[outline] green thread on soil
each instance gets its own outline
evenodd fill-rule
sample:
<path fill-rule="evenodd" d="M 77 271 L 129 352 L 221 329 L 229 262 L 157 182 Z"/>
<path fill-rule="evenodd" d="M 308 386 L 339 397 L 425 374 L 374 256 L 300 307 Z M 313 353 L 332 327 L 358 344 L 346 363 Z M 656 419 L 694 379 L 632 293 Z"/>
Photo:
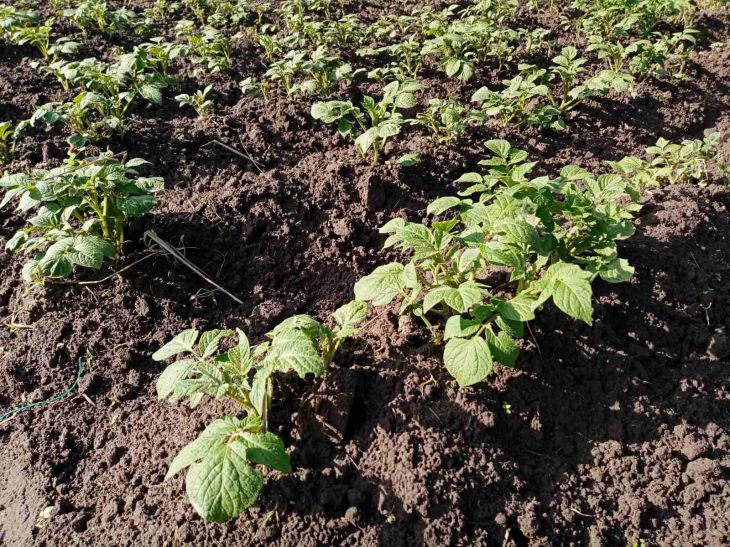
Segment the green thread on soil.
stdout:
<path fill-rule="evenodd" d="M 77 386 L 83 372 L 83 358 L 79 357 L 78 362 L 78 369 L 76 377 L 71 386 L 64 392 L 51 398 L 12 409 L 4 414 L 0 415 L 0 423 L 2 423 L 5 419 L 30 409 L 41 406 L 46 406 L 55 402 L 62 400 L 71 394 Z"/>

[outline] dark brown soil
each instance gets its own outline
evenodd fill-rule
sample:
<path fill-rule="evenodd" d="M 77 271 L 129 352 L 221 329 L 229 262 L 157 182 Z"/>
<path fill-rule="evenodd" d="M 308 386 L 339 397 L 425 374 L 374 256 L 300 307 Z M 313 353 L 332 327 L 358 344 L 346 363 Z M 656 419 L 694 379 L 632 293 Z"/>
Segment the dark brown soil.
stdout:
<path fill-rule="evenodd" d="M 594 101 L 579 110 L 565 132 L 510 131 L 494 126 L 472 129 L 455 147 L 436 144 L 414 129 L 387 152 L 393 160 L 406 151 L 421 152 L 424 160 L 414 168 L 364 163 L 352 146 L 309 118 L 309 101 L 276 97 L 269 103 L 242 97 L 235 82 L 261 70 L 260 53 L 246 42 L 237 47 L 235 73 L 191 80 L 190 67 L 181 67 L 186 91 L 213 82 L 217 114 L 199 121 L 168 97 L 162 108 L 139 108 L 124 142 L 112 141 L 109 147 L 148 159 L 167 185 L 157 210 L 133 228 L 122 261 L 86 280 L 103 278 L 143 257 L 142 232 L 150 230 L 185 250 L 186 256 L 244 302 L 240 306 L 170 259 L 155 256 L 99 284 L 26 287 L 20 280 L 21 257 L 0 253 L 0 317 L 9 328 L 0 330 L 0 411 L 55 395 L 72 383 L 79 356 L 94 356 L 75 396 L 50 407 L 23 413 L 0 426 L 0 545 L 430 545 L 630 545 L 642 538 L 649 545 L 726 545 L 730 543 L 730 191 L 719 186 L 670 188 L 647 197 L 635 235 L 622 250 L 637 270 L 629 285 L 598 284 L 595 326 L 574 323 L 548 309 L 533 325 L 516 370 L 500 369 L 487 383 L 459 391 L 420 331 L 387 310 L 346 346 L 320 384 L 286 377 L 279 382 L 272 423 L 291 448 L 294 474 L 270 474 L 259 504 L 227 525 L 204 524 L 187 501 L 182 478 L 161 482 L 171 458 L 213 418 L 237 408 L 209 401 L 195 411 L 155 400 L 154 381 L 162 368 L 148 356 L 174 333 L 188 327 L 240 326 L 257 338 L 288 314 L 303 312 L 322 317 L 352 297 L 353 282 L 384 260 L 377 227 L 395 214 L 420 219 L 430 198 L 453 193 L 452 181 L 482 158 L 485 138 L 506 137 L 550 169 L 573 162 L 594 170 L 627 154 L 639 154 L 660 135 L 676 141 L 719 129 L 730 157 L 728 10 L 703 13 L 695 25 L 705 34 L 686 81 L 646 81 L 634 98 Z M 66 97 L 53 78 L 30 67 L 37 58 L 31 49 L 0 46 L 0 120 L 28 118 L 38 104 Z M 65 156 L 64 134 L 37 131 L 19 146 L 12 170 L 57 163 Z M 494 77 L 487 71 L 466 87 L 450 89 L 427 69 L 422 101 L 435 94 L 465 94 Z M 0 211 L 0 246 L 21 226 L 21 219 Z M 254 157 L 258 166 L 209 143 L 216 138 Z M 87 40 L 87 53 L 103 56 L 110 44 L 98 38 Z M 41 511 L 52 506 L 50 521 L 35 525 Z M 373 1 L 363 13 L 373 13 L 383 6 Z"/>

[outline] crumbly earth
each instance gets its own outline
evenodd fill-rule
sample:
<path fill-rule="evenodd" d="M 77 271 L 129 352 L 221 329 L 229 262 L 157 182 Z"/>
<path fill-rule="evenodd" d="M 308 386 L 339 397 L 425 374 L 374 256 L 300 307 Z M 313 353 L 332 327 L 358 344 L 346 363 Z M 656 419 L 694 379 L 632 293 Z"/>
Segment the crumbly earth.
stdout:
<path fill-rule="evenodd" d="M 187 501 L 182 478 L 162 482 L 169 462 L 213 417 L 237 410 L 231 404 L 208 402 L 195 411 L 156 400 L 153 384 L 162 367 L 149 354 L 182 328 L 243 327 L 255 339 L 291 313 L 309 313 L 321 318 L 352 297 L 353 282 L 386 259 L 377 227 L 395 215 L 421 219 L 430 198 L 455 192 L 451 182 L 484 156 L 483 140 L 501 137 L 528 151 L 546 173 L 570 162 L 599 171 L 605 161 L 640 153 L 660 136 L 677 141 L 720 129 L 730 157 L 730 51 L 727 9 L 704 12 L 695 24 L 704 34 L 685 81 L 642 82 L 634 98 L 596 100 L 580 108 L 564 133 L 511 130 L 492 125 L 471 129 L 456 146 L 439 145 L 413 129 L 387 151 L 388 158 L 419 151 L 424 161 L 409 169 L 390 162 L 375 167 L 361 160 L 351 145 L 308 116 L 309 101 L 274 96 L 270 103 L 241 96 L 236 81 L 261 72 L 262 54 L 244 40 L 236 49 L 233 74 L 192 79 L 192 67 L 180 67 L 185 91 L 214 83 L 215 115 L 197 120 L 168 97 L 163 106 L 138 108 L 124 141 L 111 140 L 110 148 L 153 161 L 151 171 L 167 180 L 157 210 L 132 227 L 124 258 L 104 271 L 77 277 L 101 283 L 27 287 L 19 280 L 23 257 L 0 253 L 0 316 L 8 327 L 0 331 L 0 410 L 62 393 L 74 378 L 78 356 L 92 356 L 75 396 L 46 408 L 23 413 L 0 425 L 0 545 L 430 545 L 629 545 L 642 539 L 650 545 L 726 545 L 730 543 L 730 191 L 720 186 L 669 188 L 647 196 L 634 236 L 621 249 L 637 270 L 633 282 L 620 285 L 596 284 L 595 325 L 576 324 L 549 308 L 532 325 L 516 369 L 501 368 L 484 384 L 459 391 L 422 331 L 388 310 L 378 313 L 359 336 L 345 345 L 325 379 L 313 383 L 286 376 L 278 382 L 272 424 L 291 448 L 293 474 L 270 474 L 258 504 L 226 525 L 204 524 Z M 33 68 L 34 50 L 0 46 L 0 119 L 25 119 L 42 103 L 67 97 L 52 77 Z M 21 144 L 11 169 L 57 164 L 65 155 L 64 134 L 38 131 Z M 154 230 L 241 300 L 239 305 L 166 256 L 145 257 L 144 230 Z M 497 77 L 487 68 L 466 86 L 441 82 L 434 67 L 426 67 L 421 102 L 437 94 L 464 95 Z M 6 210 L 0 213 L 0 245 L 4 245 L 23 221 Z M 110 42 L 77 34 L 89 55 L 107 56 Z M 372 1 L 363 11 L 364 17 L 405 6 Z M 247 161 L 210 142 L 217 138 L 252 158 Z M 126 47 L 140 37 L 117 36 L 111 42 Z M 58 29 L 71 36 L 76 31 L 59 19 Z M 38 519 L 46 507 L 53 507 L 51 519 Z"/>

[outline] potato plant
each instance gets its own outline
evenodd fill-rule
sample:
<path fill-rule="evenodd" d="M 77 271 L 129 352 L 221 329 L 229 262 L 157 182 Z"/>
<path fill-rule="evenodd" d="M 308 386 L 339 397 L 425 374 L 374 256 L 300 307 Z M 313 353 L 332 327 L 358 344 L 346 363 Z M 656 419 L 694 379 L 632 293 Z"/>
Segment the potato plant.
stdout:
<path fill-rule="evenodd" d="M 193 95 L 185 94 L 180 94 L 175 97 L 180 107 L 185 106 L 190 106 L 195 110 L 199 117 L 203 117 L 211 113 L 214 105 L 213 101 L 207 98 L 208 93 L 212 90 L 212 85 L 208 85 L 202 90 L 197 90 Z"/>
<path fill-rule="evenodd" d="M 123 8 L 111 10 L 105 0 L 86 0 L 77 4 L 75 8 L 63 10 L 63 15 L 71 19 L 84 33 L 91 32 L 98 32 L 109 36 L 127 27 L 137 34 L 143 32 L 146 28 L 144 22 L 138 18 L 134 11 Z"/>
<path fill-rule="evenodd" d="M 311 114 L 314 119 L 329 123 L 337 123 L 340 134 L 354 139 L 355 145 L 363 157 L 372 149 L 374 163 L 378 163 L 381 154 L 388 139 L 399 134 L 406 121 L 398 110 L 416 107 L 416 100 L 413 93 L 421 89 L 421 85 L 415 80 L 393 81 L 384 87 L 382 100 L 378 101 L 369 96 L 364 97 L 360 107 L 355 106 L 349 101 L 315 102 L 312 107 Z"/>
<path fill-rule="evenodd" d="M 136 168 L 149 163 L 140 159 L 123 160 L 108 152 L 98 156 L 82 158 L 72 155 L 61 166 L 51 169 L 35 169 L 30 172 L 6 173 L 0 179 L 0 187 L 5 191 L 0 208 L 14 202 L 17 213 L 29 217 L 27 226 L 16 232 L 6 245 L 8 250 L 31 255 L 23 270 L 23 277 L 27 281 L 66 277 L 72 274 L 75 266 L 99 270 L 105 258 L 113 259 L 120 253 L 125 240 L 124 231 L 128 219 L 142 215 L 152 210 L 155 205 L 154 193 L 164 186 L 161 178 L 140 177 Z"/>
<path fill-rule="evenodd" d="M 367 304 L 353 300 L 333 313 L 336 326 L 332 328 L 305 315 L 289 317 L 267 334 L 267 341 L 252 346 L 242 330 L 214 330 L 201 333 L 194 329 L 181 332 L 152 356 L 157 361 L 176 360 L 163 371 L 157 382 L 157 397 L 175 402 L 185 398 L 194 409 L 206 396 L 216 399 L 230 399 L 240 406 L 243 417 L 227 416 L 216 419 L 192 442 L 183 448 L 170 464 L 166 480 L 187 468 L 186 490 L 193 507 L 206 521 L 221 522 L 234 518 L 255 502 L 263 486 L 263 475 L 256 466 L 261 466 L 284 473 L 291 472 L 291 464 L 282 439 L 266 429 L 273 390 L 272 384 L 275 374 L 294 372 L 301 378 L 323 375 L 344 339 L 355 334 L 367 315 Z M 220 344 L 232 338 L 236 341 L 227 351 L 219 351 Z"/>
<path fill-rule="evenodd" d="M 191 60 L 201 66 L 203 71 L 209 74 L 230 71 L 232 64 L 232 52 L 235 36 L 231 37 L 224 32 L 210 25 L 198 28 L 194 22 L 189 20 L 180 20 L 176 26 L 176 32 L 187 41 L 187 50 Z"/>
<path fill-rule="evenodd" d="M 534 125 L 561 129 L 565 127 L 564 115 L 594 95 L 607 95 L 612 91 L 619 93 L 631 92 L 633 85 L 633 78 L 630 74 L 606 70 L 602 70 L 590 77 L 586 77 L 584 66 L 587 60 L 579 56 L 576 48 L 570 46 L 563 48 L 560 55 L 552 59 L 552 65 L 549 70 L 532 65 L 520 65 L 518 75 L 502 83 L 506 86 L 500 91 L 492 90 L 485 86 L 476 91 L 472 97 L 472 101 L 480 104 L 485 116 L 501 116 L 505 125 L 512 123 L 519 125 Z"/>
<path fill-rule="evenodd" d="M 107 63 L 91 58 L 80 61 L 57 61 L 48 67 L 67 88 L 78 87 L 84 89 L 70 101 L 47 103 L 38 108 L 30 120 L 31 126 L 43 120 L 48 128 L 60 122 L 74 133 L 73 139 L 95 141 L 114 132 L 123 135 L 129 109 L 141 99 L 157 105 L 162 103 L 162 91 L 174 83 L 174 79 L 164 75 L 162 61 L 149 56 L 144 48 L 135 48 L 132 52 L 121 55 L 115 62 Z"/>
<path fill-rule="evenodd" d="M 647 148 L 646 152 L 649 159 L 645 160 L 634 156 L 630 156 L 609 164 L 615 172 L 627 178 L 642 193 L 648 188 L 666 186 L 664 185 L 693 183 L 706 184 L 710 181 L 709 169 L 713 165 L 724 178 L 726 183 L 730 185 L 730 168 L 719 150 L 720 134 L 716 132 L 708 135 L 702 139 L 686 140 L 680 143 L 672 143 L 663 138 L 658 139 L 655 145 Z"/>
<path fill-rule="evenodd" d="M 8 121 L 0 122 L 0 165 L 9 162 L 13 157 L 15 146 L 15 141 L 14 128 L 12 123 Z"/>
<path fill-rule="evenodd" d="M 475 121 L 483 121 L 485 117 L 456 101 L 439 99 L 431 99 L 426 110 L 417 114 L 417 118 L 410 123 L 414 125 L 426 127 L 430 130 L 434 138 L 445 143 L 453 143 L 464 131 L 469 123 Z"/>
<path fill-rule="evenodd" d="M 437 344 L 445 343 L 443 353 L 444 365 L 462 387 L 483 381 L 492 371 L 495 362 L 512 367 L 518 355 L 517 339 L 522 336 L 525 323 L 550 299 L 565 314 L 590 324 L 592 320 L 592 282 L 597 276 L 608 282 L 628 281 L 634 270 L 618 253 L 616 242 L 633 235 L 632 213 L 638 208 L 631 200 L 639 198 L 629 183 L 618 175 L 595 176 L 576 166 L 565 166 L 557 178 L 528 176 L 534 165 L 523 151 L 512 148 L 507 141 L 486 142 L 494 156 L 481 163 L 489 168 L 487 174 L 468 173 L 458 182 L 471 184 L 460 196 L 439 198 L 428 206 L 428 215 L 439 216 L 427 225 L 393 218 L 380 231 L 389 235 L 384 247 L 397 247 L 412 256 L 406 263 L 394 262 L 379 267 L 355 284 L 355 298 L 383 307 L 397 298 L 401 300 L 400 311 L 422 319 Z M 492 281 L 495 267 L 509 271 L 506 281 L 498 284 Z"/>

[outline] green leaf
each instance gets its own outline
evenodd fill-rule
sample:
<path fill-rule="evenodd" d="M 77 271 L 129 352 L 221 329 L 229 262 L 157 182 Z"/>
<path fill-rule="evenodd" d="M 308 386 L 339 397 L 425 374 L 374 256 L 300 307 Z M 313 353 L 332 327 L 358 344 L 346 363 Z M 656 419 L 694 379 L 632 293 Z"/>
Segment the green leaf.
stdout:
<path fill-rule="evenodd" d="M 487 342 L 494 360 L 506 366 L 514 366 L 519 354 L 519 349 L 514 339 L 508 333 L 503 331 L 496 335 L 488 328 L 486 335 Z"/>
<path fill-rule="evenodd" d="M 304 378 L 309 373 L 319 376 L 325 372 L 325 365 L 317 346 L 314 340 L 304 332 L 297 330 L 287 330 L 276 336 L 273 341 L 266 359 L 275 365 L 277 370 L 284 372 L 294 370 L 300 377 Z"/>
<path fill-rule="evenodd" d="M 263 366 L 257 370 L 252 382 L 251 390 L 249 396 L 251 403 L 259 414 L 263 416 L 266 412 L 268 392 L 268 383 L 274 368 L 274 364 L 270 363 L 264 362 Z"/>
<path fill-rule="evenodd" d="M 443 302 L 451 308 L 459 313 L 463 313 L 467 311 L 475 304 L 480 302 L 484 293 L 483 290 L 472 281 L 468 281 L 463 283 L 457 288 L 446 286 L 438 286 L 430 290 L 425 296 L 423 306 L 423 311 L 427 312 L 439 303 Z"/>
<path fill-rule="evenodd" d="M 312 317 L 304 314 L 299 314 L 290 317 L 278 324 L 268 335 L 269 337 L 273 338 L 284 332 L 292 329 L 301 331 L 307 334 L 311 338 L 315 338 L 321 335 L 322 329 L 322 325 Z"/>
<path fill-rule="evenodd" d="M 626 259 L 616 259 L 611 262 L 602 268 L 599 272 L 600 277 L 606 281 L 612 283 L 629 282 L 635 273 L 634 267 L 630 265 Z"/>
<path fill-rule="evenodd" d="M 157 381 L 156 386 L 157 395 L 159 399 L 166 399 L 173 393 L 175 388 L 179 381 L 185 378 L 194 367 L 197 362 L 193 359 L 185 359 L 176 362 L 168 366 L 161 374 Z"/>
<path fill-rule="evenodd" d="M 251 350 L 249 341 L 245 333 L 239 329 L 235 329 L 238 336 L 238 345 L 232 348 L 228 352 L 228 356 L 229 360 L 232 364 L 240 369 L 248 370 L 251 364 Z"/>
<path fill-rule="evenodd" d="M 162 95 L 161 90 L 158 86 L 146 84 L 140 87 L 140 95 L 146 99 L 150 102 L 156 105 L 160 105 L 162 102 Z"/>
<path fill-rule="evenodd" d="M 496 155 L 502 158 L 507 158 L 509 155 L 511 149 L 511 145 L 508 141 L 500 139 L 496 139 L 485 142 L 485 146 Z"/>
<path fill-rule="evenodd" d="M 591 274 L 583 270 L 575 264 L 555 263 L 547 270 L 548 290 L 558 308 L 570 316 L 592 325 L 592 301 Z"/>
<path fill-rule="evenodd" d="M 156 361 L 163 361 L 175 355 L 185 352 L 192 352 L 195 346 L 199 333 L 196 329 L 189 329 L 181 332 L 177 335 L 169 342 L 162 347 L 152 355 L 152 359 Z"/>
<path fill-rule="evenodd" d="M 404 265 L 397 263 L 390 263 L 376 268 L 371 274 L 359 280 L 355 285 L 354 289 L 356 300 L 369 301 L 376 306 L 383 306 L 388 304 L 398 295 L 402 293 L 405 287 L 402 277 L 404 270 Z"/>
<path fill-rule="evenodd" d="M 481 301 L 484 292 L 472 282 L 464 282 L 456 289 L 452 289 L 446 292 L 443 299 L 444 303 L 456 311 L 462 313 L 468 311 L 471 306 Z"/>
<path fill-rule="evenodd" d="M 367 303 L 358 300 L 354 300 L 337 309 L 332 315 L 340 328 L 340 337 L 350 336 L 356 332 L 356 326 L 360 324 L 366 319 L 368 312 L 368 307 Z"/>
<path fill-rule="evenodd" d="M 218 350 L 221 340 L 234 334 L 233 330 L 228 330 L 214 329 L 214 330 L 203 332 L 198 343 L 198 348 L 204 359 L 213 355 Z"/>
<path fill-rule="evenodd" d="M 529 321 L 535 318 L 534 312 L 537 305 L 538 299 L 536 295 L 523 291 L 508 301 L 497 301 L 498 312 L 506 319 L 521 322 Z"/>
<path fill-rule="evenodd" d="M 63 238 L 50 246 L 46 252 L 39 254 L 38 265 L 43 274 L 50 277 L 64 277 L 70 275 L 73 269 L 73 264 L 66 255 L 73 244 L 73 238 Z"/>
<path fill-rule="evenodd" d="M 444 330 L 444 340 L 447 341 L 452 338 L 467 338 L 473 336 L 478 331 L 481 326 L 481 322 L 473 320 L 467 319 L 460 315 L 456 315 L 450 317 L 446 322 Z"/>
<path fill-rule="evenodd" d="M 447 210 L 460 205 L 463 201 L 459 198 L 454 196 L 449 196 L 447 197 L 442 197 L 435 200 L 429 204 L 427 210 L 427 214 L 432 215 L 440 215 Z"/>
<path fill-rule="evenodd" d="M 466 387 L 480 382 L 492 372 L 493 366 L 492 356 L 486 340 L 480 336 L 467 339 L 459 338 L 453 338 L 448 341 L 444 350 L 444 362 L 447 369 L 457 381 L 460 387 Z"/>
<path fill-rule="evenodd" d="M 128 217 L 140 216 L 147 213 L 153 209 L 156 203 L 156 201 L 154 197 L 150 195 L 141 195 L 137 196 L 131 196 L 127 198 L 119 198 L 118 203 L 119 209 Z"/>
<path fill-rule="evenodd" d="M 271 432 L 259 433 L 252 433 L 246 432 L 241 435 L 242 440 L 247 447 L 246 456 L 249 461 L 266 466 L 270 468 L 284 473 L 288 473 L 292 471 L 289 455 L 286 453 L 283 441 L 277 436 Z"/>
<path fill-rule="evenodd" d="M 100 269 L 104 256 L 113 257 L 116 253 L 116 248 L 112 243 L 96 236 L 79 236 L 74 239 L 72 248 L 66 251 L 67 258 L 73 263 L 85 267 L 96 269 Z"/>
<path fill-rule="evenodd" d="M 263 486 L 263 475 L 246 461 L 246 448 L 242 440 L 234 438 L 223 446 L 216 447 L 206 455 L 202 461 L 194 464 L 189 469 L 186 481 L 186 490 L 193 506 L 204 519 L 213 522 L 224 522 L 237 516 L 254 503 Z"/>
<path fill-rule="evenodd" d="M 421 158 L 420 154 L 414 153 L 406 153 L 397 160 L 400 166 L 406 167 L 410 167 L 420 162 Z"/>

